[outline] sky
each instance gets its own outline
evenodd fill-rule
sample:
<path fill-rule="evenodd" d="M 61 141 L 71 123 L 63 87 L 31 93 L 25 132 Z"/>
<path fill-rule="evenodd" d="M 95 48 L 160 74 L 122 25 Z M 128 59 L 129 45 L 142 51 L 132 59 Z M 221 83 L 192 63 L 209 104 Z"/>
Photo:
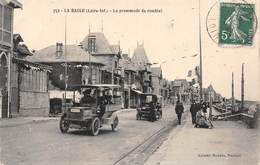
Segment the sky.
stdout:
<path fill-rule="evenodd" d="M 14 33 L 20 33 L 30 49 L 38 50 L 58 42 L 64 42 L 64 29 L 65 15 L 67 15 L 67 44 L 79 44 L 88 33 L 89 29 L 93 32 L 100 32 L 103 26 L 103 31 L 111 45 L 119 43 L 124 53 L 129 53 L 131 57 L 138 42 L 143 43 L 148 57 L 152 63 L 160 63 L 163 70 L 163 76 L 169 80 L 173 80 L 176 78 L 186 78 L 188 70 L 192 69 L 199 64 L 199 56 L 193 57 L 191 56 L 199 53 L 199 0 L 98 0 L 36 0 L 23 0 L 23 9 L 19 9 L 15 10 L 14 27 Z M 235 91 L 235 98 L 240 99 L 241 64 L 245 62 L 245 99 L 250 100 L 259 100 L 260 95 L 259 46 L 259 30 L 258 28 L 252 46 L 233 46 L 224 47 L 217 44 L 211 39 L 207 31 L 207 14 L 210 13 L 210 16 L 218 18 L 218 6 L 214 5 L 217 0 L 201 0 L 201 39 L 203 67 L 203 88 L 211 84 L 216 91 L 226 97 L 231 97 L 231 75 L 234 71 Z M 54 13 L 54 9 L 81 9 L 97 10 L 104 9 L 109 11 L 106 13 L 92 13 L 88 12 L 66 13 L 62 12 L 58 13 Z M 140 12 L 130 13 L 112 13 L 113 9 L 116 10 L 124 9 L 141 10 L 157 9 L 161 11 L 157 13 Z M 255 5 L 256 14 L 259 18 L 259 0 L 247 0 Z M 226 0 L 224 1 L 241 2 L 241 0 Z M 153 66 L 159 66 L 158 64 Z"/>

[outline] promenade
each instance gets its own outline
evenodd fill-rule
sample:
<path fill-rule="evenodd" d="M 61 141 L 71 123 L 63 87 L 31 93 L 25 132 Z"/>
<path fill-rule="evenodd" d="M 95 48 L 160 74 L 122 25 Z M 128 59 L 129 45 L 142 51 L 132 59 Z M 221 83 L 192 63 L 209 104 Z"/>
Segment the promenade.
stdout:
<path fill-rule="evenodd" d="M 190 114 L 183 120 L 182 125 L 177 126 L 170 134 L 168 138 L 156 152 L 150 157 L 146 163 L 146 165 L 195 165 L 229 165 L 233 164 L 240 165 L 259 165 L 259 131 L 256 129 L 248 129 L 246 125 L 239 121 L 213 121 L 214 128 L 212 129 L 194 128 L 191 122 Z"/>

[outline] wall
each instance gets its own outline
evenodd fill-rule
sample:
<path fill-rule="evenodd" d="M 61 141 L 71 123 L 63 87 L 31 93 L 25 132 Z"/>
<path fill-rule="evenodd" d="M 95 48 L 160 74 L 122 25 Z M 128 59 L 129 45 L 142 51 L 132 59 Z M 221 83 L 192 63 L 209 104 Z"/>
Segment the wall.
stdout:
<path fill-rule="evenodd" d="M 49 98 L 47 86 L 48 79 L 48 75 L 47 71 L 43 71 L 37 70 L 30 69 L 26 70 L 22 70 L 20 73 L 21 82 L 19 96 L 19 115 L 22 116 L 48 116 L 49 112 Z"/>
<path fill-rule="evenodd" d="M 152 76 L 152 82 L 153 90 L 153 94 L 160 95 L 161 95 L 161 93 L 160 88 L 161 90 L 160 82 L 159 78 L 156 76 Z"/>
<path fill-rule="evenodd" d="M 18 116 L 19 102 L 19 98 L 18 81 L 18 69 L 17 64 L 13 63 L 12 62 L 11 73 L 11 113 L 12 117 L 14 117 Z"/>
<path fill-rule="evenodd" d="M 49 112 L 49 97 L 47 92 L 35 92 L 21 91 L 20 94 L 20 107 L 19 112 L 21 116 L 48 116 Z M 28 101 L 29 100 L 31 101 Z"/>

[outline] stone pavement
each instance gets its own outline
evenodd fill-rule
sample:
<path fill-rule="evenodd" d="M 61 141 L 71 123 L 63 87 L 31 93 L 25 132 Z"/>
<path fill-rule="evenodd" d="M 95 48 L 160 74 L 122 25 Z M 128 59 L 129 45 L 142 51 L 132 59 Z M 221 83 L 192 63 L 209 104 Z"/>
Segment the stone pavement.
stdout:
<path fill-rule="evenodd" d="M 259 131 L 256 129 L 248 129 L 246 125 L 241 122 L 227 121 L 213 121 L 214 128 L 212 129 L 194 128 L 191 122 L 190 113 L 183 121 L 182 125 L 177 126 L 170 134 L 168 138 L 156 152 L 147 160 L 146 165 L 215 165 L 260 165 L 259 156 Z"/>
<path fill-rule="evenodd" d="M 61 118 L 59 117 L 14 117 L 16 118 L 0 119 L 0 128 L 13 127 L 26 124 L 39 123 L 43 122 L 59 120 Z M 119 113 L 123 112 L 127 112 L 135 110 L 136 109 L 123 109 L 119 111 Z"/>

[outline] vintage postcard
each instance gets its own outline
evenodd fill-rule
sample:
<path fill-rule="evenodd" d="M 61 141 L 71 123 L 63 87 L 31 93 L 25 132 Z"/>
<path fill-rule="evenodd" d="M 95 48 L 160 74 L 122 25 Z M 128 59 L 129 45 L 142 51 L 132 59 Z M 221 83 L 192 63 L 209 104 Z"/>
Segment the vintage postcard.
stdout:
<path fill-rule="evenodd" d="M 259 31 L 260 5 L 259 0 L 54 0 L 0 0 L 0 165 L 144 165 L 191 165 L 195 164 L 206 165 L 260 165 L 259 148 L 260 76 L 260 35 Z"/>

